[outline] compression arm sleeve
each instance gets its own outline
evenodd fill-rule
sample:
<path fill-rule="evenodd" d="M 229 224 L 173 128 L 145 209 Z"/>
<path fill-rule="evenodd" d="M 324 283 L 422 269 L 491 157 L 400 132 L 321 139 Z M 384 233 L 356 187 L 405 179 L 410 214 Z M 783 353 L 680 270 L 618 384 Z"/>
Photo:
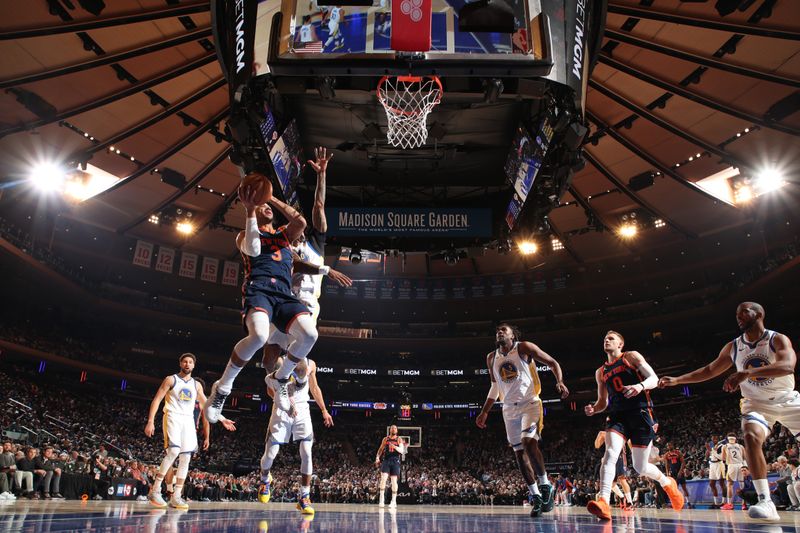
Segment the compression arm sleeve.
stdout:
<path fill-rule="evenodd" d="M 658 377 L 650 365 L 646 362 L 642 362 L 638 369 L 646 378 L 640 382 L 643 387 L 643 390 L 652 390 L 658 386 Z"/>
<path fill-rule="evenodd" d="M 246 218 L 245 233 L 240 246 L 240 250 L 247 255 L 251 257 L 257 257 L 261 252 L 261 243 L 257 220 L 254 216 Z"/>

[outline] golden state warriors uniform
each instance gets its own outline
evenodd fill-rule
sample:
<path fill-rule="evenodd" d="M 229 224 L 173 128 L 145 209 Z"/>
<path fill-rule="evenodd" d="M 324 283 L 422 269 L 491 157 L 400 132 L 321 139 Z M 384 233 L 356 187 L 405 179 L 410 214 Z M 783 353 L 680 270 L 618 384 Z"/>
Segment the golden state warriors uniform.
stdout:
<path fill-rule="evenodd" d="M 172 376 L 173 384 L 166 395 L 163 410 L 163 424 L 164 448 L 175 447 L 180 448 L 180 453 L 194 453 L 197 448 L 197 435 L 194 415 L 197 396 L 197 385 L 193 377 L 185 380 L 176 374 Z"/>
<path fill-rule="evenodd" d="M 287 332 L 295 318 L 310 311 L 293 295 L 291 288 L 292 264 L 293 260 L 290 243 L 285 234 L 285 226 L 272 233 L 260 232 L 261 253 L 254 258 L 242 253 L 245 275 L 242 288 L 243 296 L 242 314 L 243 322 L 251 309 L 267 313 L 271 323 L 281 332 Z"/>
<path fill-rule="evenodd" d="M 722 457 L 722 449 L 724 445 L 723 440 L 715 444 L 712 441 L 709 455 L 709 480 L 720 480 L 725 478 L 725 464 Z"/>
<path fill-rule="evenodd" d="M 293 417 L 286 411 L 277 408 L 277 402 L 273 402 L 272 412 L 270 418 L 267 438 L 274 444 L 287 444 L 291 441 L 313 440 L 313 430 L 309 404 L 310 399 L 308 379 L 298 388 L 294 374 L 292 374 L 288 390 L 290 401 L 296 413 Z M 308 375 L 316 366 L 312 359 L 306 359 L 309 366 Z M 268 386 L 272 380 L 267 380 Z"/>
<path fill-rule="evenodd" d="M 800 433 L 800 395 L 795 389 L 795 381 L 793 373 L 785 376 L 750 378 L 739 384 L 743 398 L 741 402 L 742 424 L 753 423 L 762 428 L 768 437 L 775 422 L 779 422 L 789 430 L 796 438 Z M 732 342 L 731 357 L 737 371 L 764 366 L 776 362 L 774 339 L 778 332 L 765 330 L 764 334 L 754 343 L 748 342 L 743 334 Z"/>
<path fill-rule="evenodd" d="M 522 438 L 540 438 L 543 424 L 542 410 L 542 403 L 539 397 L 541 386 L 534 361 L 525 361 L 518 352 L 518 343 L 514 343 L 513 347 L 505 355 L 499 348 L 495 352 L 492 364 L 493 377 L 499 388 L 503 405 L 503 416 L 505 422 L 508 442 L 516 449 L 521 449 Z"/>
<path fill-rule="evenodd" d="M 630 386 L 643 381 L 637 370 L 626 361 L 623 353 L 614 361 L 605 363 L 601 369 L 601 378 L 607 388 L 608 400 L 606 431 L 616 432 L 636 447 L 646 447 L 654 440 L 657 427 L 649 392 L 645 391 L 639 395 L 631 398 L 625 398 L 623 391 L 625 386 Z"/>
<path fill-rule="evenodd" d="M 728 441 L 723 447 L 725 451 L 727 470 L 726 478 L 731 481 L 735 481 L 743 482 L 743 477 L 741 469 L 745 465 L 744 447 L 737 443 Z"/>

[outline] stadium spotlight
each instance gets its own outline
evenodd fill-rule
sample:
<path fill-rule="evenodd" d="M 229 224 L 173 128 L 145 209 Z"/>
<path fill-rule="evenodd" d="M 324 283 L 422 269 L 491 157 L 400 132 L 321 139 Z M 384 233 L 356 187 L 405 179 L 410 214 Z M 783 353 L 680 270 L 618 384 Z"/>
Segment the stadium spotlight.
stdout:
<path fill-rule="evenodd" d="M 180 222 L 176 224 L 176 230 L 180 233 L 186 235 L 191 235 L 194 231 L 194 225 L 189 222 Z"/>
<path fill-rule="evenodd" d="M 624 223 L 619 227 L 618 232 L 620 236 L 626 239 L 631 239 L 635 237 L 638 233 L 638 229 L 636 224 L 631 222 L 632 223 Z"/>
<path fill-rule="evenodd" d="M 749 202 L 754 198 L 754 194 L 752 188 L 748 185 L 743 184 L 735 190 L 734 195 L 734 203 L 738 205 L 739 204 L 745 204 Z"/>
<path fill-rule="evenodd" d="M 356 265 L 361 263 L 362 259 L 361 249 L 357 248 L 353 248 L 350 253 L 349 256 L 349 260 L 352 264 Z"/>
<path fill-rule="evenodd" d="M 538 250 L 538 246 L 534 241 L 524 240 L 517 243 L 517 246 L 520 253 L 524 255 L 530 255 L 535 254 Z"/>
<path fill-rule="evenodd" d="M 150 223 L 157 225 L 160 223 L 160 218 L 158 214 L 151 214 L 148 219 Z"/>
<path fill-rule="evenodd" d="M 666 226 L 666 222 L 662 219 L 658 218 L 653 221 L 655 229 L 656 228 L 662 228 Z"/>
<path fill-rule="evenodd" d="M 564 246 L 560 239 L 556 238 L 552 238 L 551 241 L 552 250 L 555 251 L 563 250 Z"/>
<path fill-rule="evenodd" d="M 30 182 L 39 190 L 46 193 L 55 192 L 63 189 L 66 178 L 66 172 L 56 164 L 51 162 L 43 162 L 35 165 L 31 170 L 29 177 Z"/>
<path fill-rule="evenodd" d="M 784 175 L 780 170 L 774 167 L 766 167 L 755 174 L 755 185 L 757 190 L 761 194 L 776 190 L 785 185 Z"/>

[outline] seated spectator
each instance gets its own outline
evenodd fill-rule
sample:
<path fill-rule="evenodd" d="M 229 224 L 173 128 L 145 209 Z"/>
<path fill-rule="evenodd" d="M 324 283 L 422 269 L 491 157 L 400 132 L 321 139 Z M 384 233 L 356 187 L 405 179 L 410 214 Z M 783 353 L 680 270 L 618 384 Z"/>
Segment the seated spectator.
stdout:
<path fill-rule="evenodd" d="M 54 450 L 52 446 L 44 447 L 42 455 L 38 455 L 35 459 L 35 465 L 36 471 L 44 472 L 42 479 L 40 481 L 41 489 L 43 493 L 44 499 L 64 499 L 60 492 L 60 484 L 62 469 L 55 464 Z"/>
<path fill-rule="evenodd" d="M 747 467 L 741 467 L 743 477 L 742 488 L 736 492 L 747 506 L 755 505 L 758 501 L 758 496 L 754 486 L 752 477 Z"/>
<path fill-rule="evenodd" d="M 37 471 L 35 462 L 36 448 L 28 447 L 25 452 L 17 451 L 16 460 L 17 475 L 20 481 L 17 483 L 22 487 L 22 481 L 27 481 L 28 490 L 24 492 L 28 498 L 35 499 L 39 499 L 37 480 L 38 475 L 40 480 L 45 473 L 42 469 Z"/>
<path fill-rule="evenodd" d="M 16 499 L 11 490 L 14 483 L 14 476 L 16 472 L 16 461 L 13 452 L 13 445 L 9 440 L 3 443 L 2 453 L 0 453 L 0 500 L 12 500 Z"/>

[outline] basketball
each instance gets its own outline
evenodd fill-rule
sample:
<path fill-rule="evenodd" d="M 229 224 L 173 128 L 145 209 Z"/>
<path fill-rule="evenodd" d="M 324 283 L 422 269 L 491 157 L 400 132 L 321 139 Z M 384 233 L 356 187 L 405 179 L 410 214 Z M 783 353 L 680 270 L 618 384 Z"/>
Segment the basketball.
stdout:
<path fill-rule="evenodd" d="M 267 177 L 260 173 L 252 172 L 243 177 L 239 190 L 241 196 L 250 190 L 255 191 L 255 197 L 254 199 L 257 205 L 260 205 L 266 203 L 272 199 L 272 183 Z"/>

